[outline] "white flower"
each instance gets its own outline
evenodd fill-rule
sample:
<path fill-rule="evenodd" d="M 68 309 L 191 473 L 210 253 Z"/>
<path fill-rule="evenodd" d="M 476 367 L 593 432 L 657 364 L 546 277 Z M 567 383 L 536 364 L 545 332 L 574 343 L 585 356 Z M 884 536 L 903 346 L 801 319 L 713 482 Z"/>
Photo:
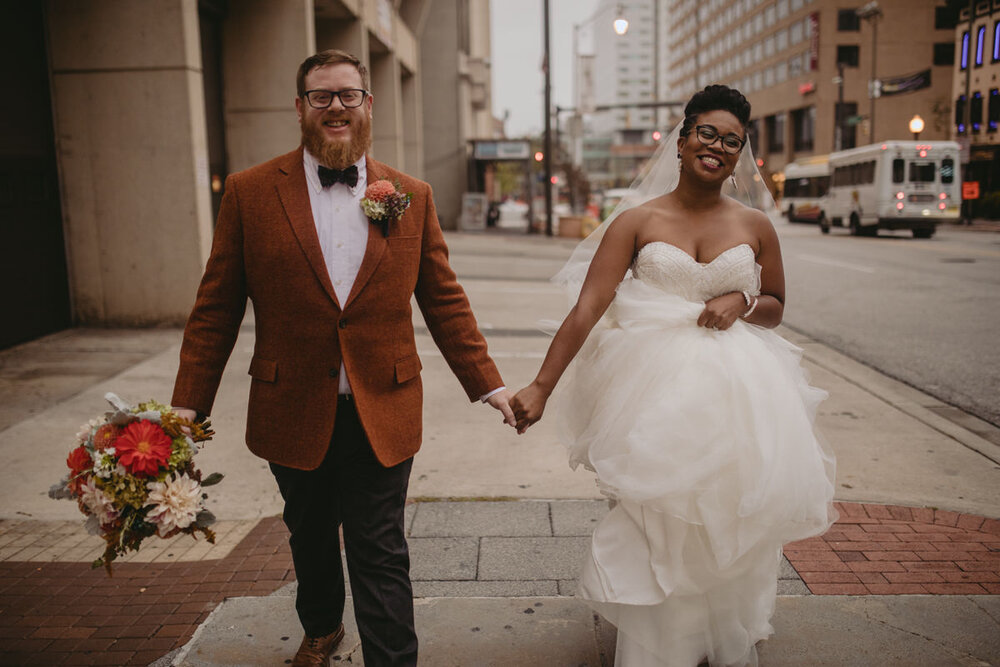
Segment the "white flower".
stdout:
<path fill-rule="evenodd" d="M 149 494 L 146 506 L 153 507 L 146 516 L 147 521 L 157 526 L 158 532 L 162 537 L 175 529 L 182 529 L 191 525 L 195 520 L 197 513 L 201 509 L 202 491 L 199 483 L 185 474 L 178 475 L 174 473 L 162 482 L 151 482 L 147 484 Z"/>
<path fill-rule="evenodd" d="M 85 444 L 91 437 L 95 429 L 101 424 L 101 420 L 95 418 L 80 426 L 76 436 L 76 438 L 79 444 Z"/>
<path fill-rule="evenodd" d="M 81 493 L 80 498 L 83 503 L 93 514 L 102 526 L 110 524 L 117 518 L 118 512 L 114 507 L 113 503 L 93 481 L 88 479 L 80 485 Z"/>
<path fill-rule="evenodd" d="M 107 449 L 93 453 L 94 461 L 93 474 L 103 479 L 110 479 L 120 466 L 114 459 L 115 447 L 108 447 Z"/>

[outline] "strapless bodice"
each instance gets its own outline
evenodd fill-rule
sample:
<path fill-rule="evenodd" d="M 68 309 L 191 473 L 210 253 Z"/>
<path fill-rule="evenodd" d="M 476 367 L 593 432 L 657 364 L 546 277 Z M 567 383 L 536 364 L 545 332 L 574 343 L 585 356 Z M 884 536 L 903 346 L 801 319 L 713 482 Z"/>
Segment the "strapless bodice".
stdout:
<path fill-rule="evenodd" d="M 698 262 L 682 249 L 663 241 L 655 241 L 647 244 L 640 249 L 633 263 L 632 272 L 634 277 L 690 301 L 706 301 L 716 296 L 736 291 L 747 291 L 753 294 L 759 293 L 759 270 L 752 247 L 745 243 L 729 248 L 708 263 Z"/>

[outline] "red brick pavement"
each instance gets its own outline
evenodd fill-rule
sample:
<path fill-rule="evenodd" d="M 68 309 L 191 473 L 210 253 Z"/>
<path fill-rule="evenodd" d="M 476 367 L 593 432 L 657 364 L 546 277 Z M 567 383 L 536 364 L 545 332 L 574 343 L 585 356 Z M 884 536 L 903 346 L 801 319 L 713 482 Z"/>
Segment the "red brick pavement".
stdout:
<path fill-rule="evenodd" d="M 841 517 L 825 535 L 786 545 L 784 553 L 811 592 L 818 595 L 957 594 L 1000 594 L 1000 520 L 934 509 L 852 503 L 835 503 Z"/>
<path fill-rule="evenodd" d="M 89 563 L 36 562 L 0 562 L 0 665 L 147 665 L 187 642 L 200 623 L 225 597 L 270 594 L 294 578 L 286 530 L 279 516 L 261 521 L 224 559 L 171 563 L 117 563 L 110 579 L 103 569 L 91 569 Z"/>

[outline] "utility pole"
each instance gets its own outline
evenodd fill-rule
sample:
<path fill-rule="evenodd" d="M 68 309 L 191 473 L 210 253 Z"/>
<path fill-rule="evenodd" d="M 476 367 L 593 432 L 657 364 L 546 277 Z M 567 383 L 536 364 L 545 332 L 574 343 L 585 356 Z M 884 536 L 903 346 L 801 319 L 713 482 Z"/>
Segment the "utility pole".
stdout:
<path fill-rule="evenodd" d="M 544 45 L 544 154 L 543 164 L 544 168 L 545 210 L 546 214 L 545 223 L 545 232 L 548 237 L 553 235 L 552 168 L 552 148 L 551 107 L 550 17 L 549 0 L 544 0 L 543 5 L 544 17 L 543 21 Z"/>

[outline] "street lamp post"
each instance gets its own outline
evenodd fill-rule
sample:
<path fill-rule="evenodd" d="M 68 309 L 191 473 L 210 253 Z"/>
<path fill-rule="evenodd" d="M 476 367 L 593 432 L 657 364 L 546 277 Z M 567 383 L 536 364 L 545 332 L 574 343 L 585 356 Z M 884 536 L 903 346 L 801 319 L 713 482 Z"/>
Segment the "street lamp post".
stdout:
<path fill-rule="evenodd" d="M 545 230 L 546 236 L 553 236 L 552 169 L 551 94 L 550 27 L 550 15 L 549 0 L 543 0 L 544 62 L 544 164 L 545 211 L 546 211 Z"/>
<path fill-rule="evenodd" d="M 910 119 L 908 127 L 913 136 L 914 141 L 919 140 L 919 134 L 923 130 L 925 125 L 923 119 L 917 113 Z"/>
<path fill-rule="evenodd" d="M 869 114 L 870 134 L 869 139 L 873 144 L 875 140 L 875 99 L 880 96 L 881 84 L 876 75 L 877 35 L 878 20 L 883 14 L 876 0 L 872 0 L 854 12 L 861 19 L 870 21 L 872 26 L 871 69 L 870 109 Z"/>

